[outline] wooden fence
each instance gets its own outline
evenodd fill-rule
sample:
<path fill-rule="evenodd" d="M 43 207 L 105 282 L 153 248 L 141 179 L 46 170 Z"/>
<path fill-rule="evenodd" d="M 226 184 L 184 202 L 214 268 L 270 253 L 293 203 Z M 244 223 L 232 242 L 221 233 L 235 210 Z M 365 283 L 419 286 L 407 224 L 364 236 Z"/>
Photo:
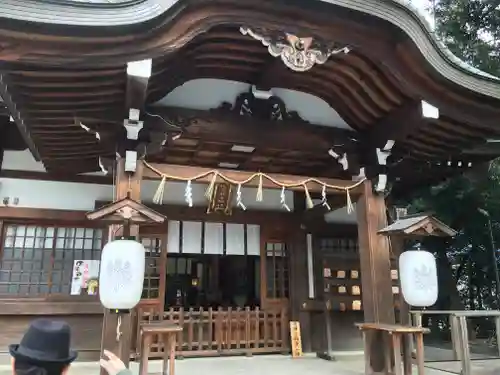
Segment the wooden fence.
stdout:
<path fill-rule="evenodd" d="M 180 325 L 183 329 L 177 340 L 177 351 L 180 356 L 200 356 L 265 353 L 288 353 L 290 349 L 289 336 L 289 323 L 286 309 L 262 310 L 258 308 L 231 308 L 205 309 L 201 308 L 179 309 L 172 308 L 160 315 L 156 306 L 141 306 L 136 311 L 132 353 L 137 357 L 140 352 L 140 325 L 151 321 L 166 320 Z M 157 336 L 153 341 L 150 358 L 162 358 L 163 344 Z"/>

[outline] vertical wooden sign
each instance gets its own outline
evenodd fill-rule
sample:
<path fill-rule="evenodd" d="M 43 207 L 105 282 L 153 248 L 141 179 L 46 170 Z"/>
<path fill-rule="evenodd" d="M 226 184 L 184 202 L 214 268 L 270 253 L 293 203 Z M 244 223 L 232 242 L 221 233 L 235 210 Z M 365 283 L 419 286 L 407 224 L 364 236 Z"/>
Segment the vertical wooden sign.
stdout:
<path fill-rule="evenodd" d="M 209 202 L 207 213 L 218 212 L 222 213 L 226 215 L 231 215 L 232 211 L 232 186 L 228 183 L 225 182 L 221 183 L 216 183 L 211 196 Z"/>
<path fill-rule="evenodd" d="M 297 358 L 302 356 L 302 346 L 301 337 L 300 322 L 296 321 L 290 321 L 290 332 L 291 338 L 292 356 L 293 358 Z"/>

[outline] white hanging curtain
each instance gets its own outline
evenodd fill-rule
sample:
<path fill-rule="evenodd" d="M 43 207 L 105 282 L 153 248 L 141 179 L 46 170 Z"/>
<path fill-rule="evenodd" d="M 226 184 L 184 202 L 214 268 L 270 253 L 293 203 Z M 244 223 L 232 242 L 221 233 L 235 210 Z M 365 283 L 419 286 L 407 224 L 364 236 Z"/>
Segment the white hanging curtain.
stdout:
<path fill-rule="evenodd" d="M 184 221 L 182 227 L 182 253 L 187 254 L 201 254 L 202 244 L 202 222 L 198 222 Z"/>
<path fill-rule="evenodd" d="M 224 255 L 224 246 L 225 244 L 226 255 L 242 255 L 260 256 L 260 225 L 250 225 L 229 223 L 225 225 L 225 232 L 223 223 L 202 222 L 188 221 L 181 222 L 172 220 L 168 222 L 168 238 L 167 249 L 168 253 L 201 254 L 203 249 L 203 254 L 220 255 Z"/>
<path fill-rule="evenodd" d="M 169 221 L 168 224 L 168 236 L 167 249 L 167 253 L 179 253 L 180 233 L 180 222 L 178 221 Z"/>
<path fill-rule="evenodd" d="M 204 253 L 206 254 L 223 255 L 224 237 L 224 228 L 222 223 L 210 223 L 205 223 L 204 244 Z"/>
<path fill-rule="evenodd" d="M 258 225 L 247 225 L 247 255 L 258 256 L 260 256 L 260 226 Z"/>
<path fill-rule="evenodd" d="M 245 255 L 245 229 L 244 224 L 226 224 L 226 255 Z"/>

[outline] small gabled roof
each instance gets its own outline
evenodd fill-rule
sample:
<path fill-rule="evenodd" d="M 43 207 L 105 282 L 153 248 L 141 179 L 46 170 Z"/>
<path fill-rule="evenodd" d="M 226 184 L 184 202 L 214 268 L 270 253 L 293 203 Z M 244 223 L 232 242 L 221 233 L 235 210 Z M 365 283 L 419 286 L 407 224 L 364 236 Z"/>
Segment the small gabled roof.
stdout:
<path fill-rule="evenodd" d="M 87 219 L 92 220 L 98 220 L 110 222 L 117 222 L 119 223 L 127 220 L 136 223 L 163 223 L 167 218 L 163 215 L 148 207 L 128 197 L 125 198 L 108 204 L 86 214 Z"/>
<path fill-rule="evenodd" d="M 378 231 L 379 234 L 391 236 L 413 236 L 417 237 L 428 236 L 451 237 L 455 236 L 457 232 L 430 214 L 424 213 L 419 213 L 421 214 L 410 215 L 400 218 L 390 225 Z"/>

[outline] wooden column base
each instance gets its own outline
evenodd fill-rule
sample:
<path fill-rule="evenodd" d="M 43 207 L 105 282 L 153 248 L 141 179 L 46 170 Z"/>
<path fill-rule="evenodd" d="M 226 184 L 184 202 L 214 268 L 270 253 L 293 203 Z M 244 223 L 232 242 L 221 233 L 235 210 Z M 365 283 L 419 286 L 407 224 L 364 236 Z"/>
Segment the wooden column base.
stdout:
<path fill-rule="evenodd" d="M 130 361 L 132 324 L 131 313 L 114 313 L 106 309 L 104 315 L 102 331 L 101 352 L 101 357 L 105 349 L 110 351 L 119 357 L 125 364 L 128 367 Z M 121 333 L 117 341 L 117 326 Z M 101 375 L 107 375 L 107 372 L 103 369 L 101 369 Z M 119 328 L 118 326 L 119 318 L 121 320 Z"/>

